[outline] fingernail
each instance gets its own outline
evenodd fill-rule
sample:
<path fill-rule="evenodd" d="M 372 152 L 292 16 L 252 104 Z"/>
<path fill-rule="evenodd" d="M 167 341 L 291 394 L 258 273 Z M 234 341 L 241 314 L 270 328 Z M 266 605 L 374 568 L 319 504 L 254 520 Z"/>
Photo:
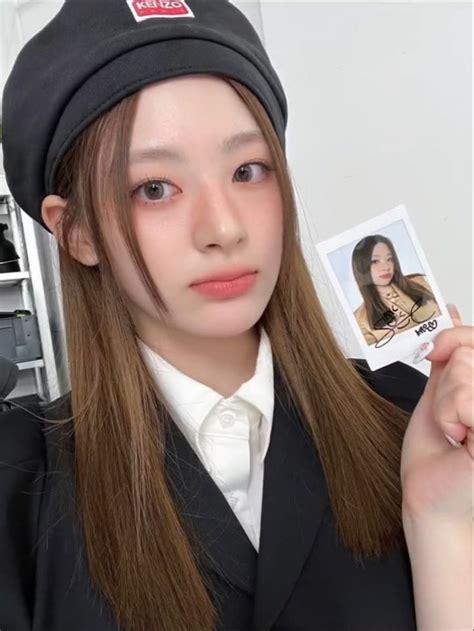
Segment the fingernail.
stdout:
<path fill-rule="evenodd" d="M 462 446 L 462 444 L 451 437 L 449 435 L 445 434 L 445 436 L 449 443 L 453 446 L 457 448 L 461 448 Z"/>
<path fill-rule="evenodd" d="M 414 363 L 418 363 L 424 359 L 434 348 L 434 343 L 430 341 L 422 344 L 418 347 L 414 354 L 412 361 Z"/>

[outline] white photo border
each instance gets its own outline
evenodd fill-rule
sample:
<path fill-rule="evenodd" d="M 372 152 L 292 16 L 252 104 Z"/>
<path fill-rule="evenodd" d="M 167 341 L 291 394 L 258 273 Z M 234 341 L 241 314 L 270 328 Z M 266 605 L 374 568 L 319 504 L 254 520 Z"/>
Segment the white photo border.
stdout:
<path fill-rule="evenodd" d="M 324 268 L 352 329 L 355 334 L 365 358 L 371 370 L 376 370 L 394 362 L 402 360 L 410 363 L 414 361 L 417 349 L 425 343 L 431 341 L 442 330 L 454 326 L 429 264 L 408 214 L 405 204 L 399 205 L 331 238 L 317 244 L 316 248 Z M 432 319 L 436 321 L 436 328 L 424 330 L 422 338 L 417 332 L 417 327 L 413 327 L 406 331 L 397 332 L 390 344 L 385 344 L 380 347 L 369 346 L 356 320 L 350 304 L 343 291 L 339 280 L 328 257 L 330 253 L 352 242 L 378 232 L 389 225 L 401 220 L 402 221 L 421 264 L 423 272 L 430 285 L 441 314 Z"/>

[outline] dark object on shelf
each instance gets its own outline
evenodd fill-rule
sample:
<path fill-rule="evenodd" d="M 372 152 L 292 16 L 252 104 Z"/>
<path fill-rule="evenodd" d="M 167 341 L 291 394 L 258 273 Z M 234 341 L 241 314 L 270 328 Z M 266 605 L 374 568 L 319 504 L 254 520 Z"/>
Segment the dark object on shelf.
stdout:
<path fill-rule="evenodd" d="M 13 391 L 17 383 L 19 370 L 17 365 L 4 357 L 0 356 L 0 412 L 8 410 L 12 407 L 10 403 L 5 398 Z"/>
<path fill-rule="evenodd" d="M 7 401 L 6 397 L 15 389 L 18 379 L 19 369 L 15 362 L 13 362 L 1 356 L 0 357 L 0 412 L 7 411 L 15 407 L 15 403 L 24 406 L 41 401 L 42 399 L 36 394 L 13 398 Z"/>
<path fill-rule="evenodd" d="M 46 401 L 39 396 L 36 392 L 35 394 L 26 395 L 18 397 L 11 398 L 3 401 L 3 403 L 0 398 L 0 423 L 1 421 L 1 413 L 15 408 L 15 403 L 23 407 L 27 407 L 31 405 L 35 406 L 39 403 L 43 403 Z"/>
<path fill-rule="evenodd" d="M 23 362 L 30 361 L 41 358 L 41 349 L 37 317 L 28 310 L 23 310 L 19 309 L 11 312 L 0 312 L 0 355 L 11 361 L 18 362 Z"/>
<path fill-rule="evenodd" d="M 21 271 L 18 261 L 20 257 L 16 251 L 14 244 L 5 238 L 4 231 L 9 229 L 8 225 L 4 223 L 0 223 L 0 273 L 7 273 Z"/>
<path fill-rule="evenodd" d="M 0 356 L 0 398 L 4 398 L 9 395 L 11 391 L 15 388 L 18 378 L 19 369 L 17 365 L 13 362 L 2 356 Z"/>

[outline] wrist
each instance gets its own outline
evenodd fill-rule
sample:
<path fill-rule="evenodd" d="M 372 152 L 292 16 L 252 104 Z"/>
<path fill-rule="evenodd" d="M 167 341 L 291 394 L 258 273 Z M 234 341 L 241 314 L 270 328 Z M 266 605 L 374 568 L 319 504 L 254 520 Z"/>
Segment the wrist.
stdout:
<path fill-rule="evenodd" d="M 404 511 L 402 520 L 405 539 L 410 554 L 421 557 L 431 555 L 442 557 L 460 558 L 469 550 L 469 558 L 472 564 L 471 555 L 474 549 L 474 524 L 472 520 L 460 522 L 436 517 L 415 515 Z"/>
<path fill-rule="evenodd" d="M 437 515 L 420 514 L 404 505 L 402 507 L 402 520 L 405 533 L 414 536 L 418 533 L 433 531 L 441 534 L 444 533 L 457 534 L 467 539 L 472 538 L 474 529 L 474 515 L 468 515 L 464 518 L 458 518 L 454 519 Z"/>
<path fill-rule="evenodd" d="M 421 518 L 405 512 L 403 518 L 403 525 L 412 572 L 417 622 L 417 630 L 422 631 L 469 631 L 474 628 L 472 597 L 474 590 L 474 579 L 472 561 L 474 538 L 474 529 L 471 523 L 454 524 L 448 520 Z"/>

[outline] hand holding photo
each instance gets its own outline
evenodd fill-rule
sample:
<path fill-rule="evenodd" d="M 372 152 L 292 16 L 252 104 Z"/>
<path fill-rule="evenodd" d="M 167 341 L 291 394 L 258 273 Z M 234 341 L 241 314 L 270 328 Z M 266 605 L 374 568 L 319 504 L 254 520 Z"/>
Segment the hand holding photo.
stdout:
<path fill-rule="evenodd" d="M 421 361 L 429 352 L 430 342 L 440 330 L 454 326 L 443 301 L 409 217 L 405 205 L 399 205 L 393 209 L 317 245 L 319 255 L 371 369 L 377 369 L 400 359 L 414 362 Z"/>

